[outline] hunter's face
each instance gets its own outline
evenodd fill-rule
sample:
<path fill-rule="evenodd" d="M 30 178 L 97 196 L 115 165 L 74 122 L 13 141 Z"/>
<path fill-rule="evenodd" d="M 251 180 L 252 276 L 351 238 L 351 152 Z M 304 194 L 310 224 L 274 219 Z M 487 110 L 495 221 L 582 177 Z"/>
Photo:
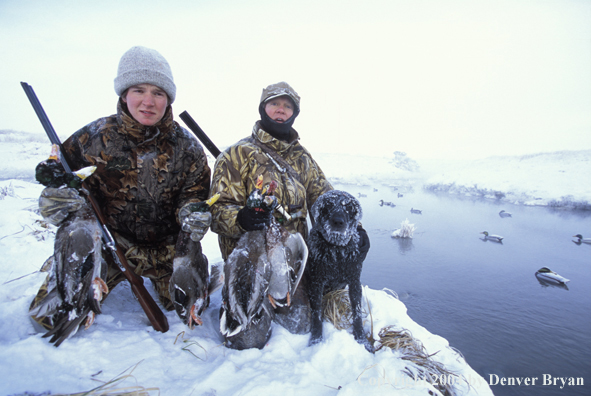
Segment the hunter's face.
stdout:
<path fill-rule="evenodd" d="M 268 101 L 265 106 L 265 111 L 268 116 L 273 120 L 277 122 L 282 123 L 286 121 L 293 115 L 294 111 L 294 106 L 293 102 L 289 97 L 285 96 L 279 96 L 281 97 L 274 98 Z"/>
<path fill-rule="evenodd" d="M 160 121 L 164 115 L 168 104 L 168 98 L 166 92 L 157 86 L 149 84 L 139 84 L 129 88 L 123 100 L 127 104 L 129 111 L 134 119 L 143 125 L 148 126 L 154 125 Z"/>

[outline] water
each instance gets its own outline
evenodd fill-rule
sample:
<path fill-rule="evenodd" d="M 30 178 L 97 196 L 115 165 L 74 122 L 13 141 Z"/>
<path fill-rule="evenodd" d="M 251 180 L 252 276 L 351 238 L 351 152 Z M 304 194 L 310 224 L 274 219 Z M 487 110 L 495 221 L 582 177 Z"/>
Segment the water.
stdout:
<path fill-rule="evenodd" d="M 464 198 L 418 191 L 395 191 L 386 187 L 372 188 L 353 186 L 334 186 L 358 196 L 364 211 L 363 224 L 371 239 L 371 248 L 364 265 L 361 282 L 374 289 L 388 288 L 396 291 L 407 307 L 409 316 L 430 331 L 447 339 L 451 346 L 460 350 L 470 365 L 488 381 L 512 377 L 537 377 L 536 386 L 492 385 L 491 389 L 497 395 L 591 395 L 591 245 L 573 243 L 572 235 L 580 233 L 587 237 L 591 237 L 591 213 L 512 205 L 489 200 Z M 572 281 L 563 288 L 540 283 L 533 274 L 544 265 Z M 556 377 L 583 377 L 584 386 L 567 386 L 560 390 L 560 380 L 555 385 L 544 385 L 544 373 Z M 406 218 L 417 227 L 413 239 L 393 239 L 390 235 Z M 483 240 L 480 232 L 485 231 L 504 236 L 502 244 Z M 379 206 L 379 199 L 395 203 L 397 207 Z M 512 213 L 511 218 L 501 218 L 498 213 L 502 209 Z M 423 214 L 411 214 L 411 207 L 421 209 Z"/>

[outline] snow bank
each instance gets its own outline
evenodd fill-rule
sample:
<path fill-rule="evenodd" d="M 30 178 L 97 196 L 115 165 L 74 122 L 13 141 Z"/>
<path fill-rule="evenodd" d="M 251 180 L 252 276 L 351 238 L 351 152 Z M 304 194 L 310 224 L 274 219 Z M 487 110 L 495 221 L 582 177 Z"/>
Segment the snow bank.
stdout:
<path fill-rule="evenodd" d="M 425 181 L 424 186 L 427 190 L 456 194 L 480 196 L 504 201 L 516 204 L 548 206 L 591 210 L 591 185 L 586 181 L 591 173 L 591 149 L 583 151 L 566 151 L 536 154 L 514 157 L 492 157 L 476 161 L 453 163 L 441 166 L 439 171 Z"/>
<path fill-rule="evenodd" d="M 293 335 L 274 323 L 272 338 L 263 350 L 236 351 L 225 348 L 220 339 L 218 314 L 221 302 L 219 290 L 212 297 L 212 302 L 204 317 L 205 325 L 191 330 L 181 323 L 175 312 L 166 312 L 171 330 L 163 334 L 153 330 L 126 282 L 119 284 L 103 304 L 103 311 L 89 330 L 79 332 L 56 349 L 34 329 L 27 315 L 28 307 L 45 277 L 38 269 L 52 253 L 55 227 L 46 224 L 38 213 L 37 202 L 42 186 L 32 181 L 34 167 L 49 154 L 49 143 L 20 134 L 5 134 L 1 147 L 4 160 L 1 165 L 0 198 L 0 345 L 2 352 L 0 370 L 3 374 L 0 389 L 1 395 L 70 393 L 90 390 L 113 379 L 128 375 L 118 387 L 137 386 L 157 389 L 163 395 L 244 395 L 283 394 L 346 395 L 371 394 L 412 395 L 439 394 L 432 384 L 409 377 L 404 371 L 414 371 L 411 363 L 398 352 L 385 348 L 372 355 L 356 342 L 348 331 L 338 331 L 330 324 L 324 323 L 324 341 L 312 347 L 307 347 L 309 335 Z M 430 333 L 407 315 L 405 305 L 388 292 L 364 287 L 364 309 L 373 313 L 373 338 L 378 339 L 379 330 L 387 325 L 409 330 L 424 346 L 434 359 L 456 375 L 458 395 L 493 395 L 489 386 L 442 337 Z M 322 165 L 327 173 L 347 183 L 379 183 L 382 177 L 389 183 L 406 182 L 413 177 L 413 173 L 393 166 L 389 159 L 363 158 L 361 168 L 357 159 L 334 157 Z M 215 234 L 208 233 L 203 240 L 204 252 L 212 263 L 219 262 L 221 258 Z M 371 319 L 366 317 L 364 325 L 367 332 L 371 332 Z"/>
<path fill-rule="evenodd" d="M 413 369 L 413 365 L 398 352 L 385 347 L 373 356 L 346 331 L 338 331 L 330 324 L 324 323 L 324 342 L 312 347 L 307 347 L 309 335 L 293 335 L 274 323 L 272 338 L 263 350 L 236 351 L 225 348 L 220 340 L 218 315 L 221 297 L 218 291 L 213 296 L 212 303 L 204 316 L 204 326 L 189 330 L 173 312 L 166 312 L 171 329 L 165 334 L 153 331 L 125 281 L 104 301 L 103 312 L 89 330 L 80 332 L 56 348 L 35 331 L 27 315 L 27 309 L 45 276 L 37 271 L 52 251 L 55 227 L 45 225 L 37 211 L 36 202 L 42 186 L 22 180 L 0 181 L 0 189 L 3 193 L 0 205 L 0 346 L 3 352 L 0 363 L 3 380 L 0 384 L 0 394 L 76 392 L 93 389 L 99 381 L 107 382 L 133 369 L 132 376 L 121 383 L 121 387 L 139 385 L 148 388 L 158 388 L 162 395 L 233 395 L 294 394 L 334 395 L 337 390 L 344 395 L 372 394 L 411 395 L 439 394 L 431 384 L 410 378 L 404 371 Z M 458 395 L 493 395 L 488 385 L 442 337 L 432 334 L 409 317 L 404 304 L 394 297 L 391 292 L 374 290 L 364 287 L 364 311 L 369 313 L 368 302 L 373 316 L 365 316 L 365 330 L 370 332 L 373 317 L 373 336 L 377 340 L 380 328 L 392 325 L 399 329 L 406 329 L 422 342 L 428 353 L 448 370 L 456 374 Z M 203 241 L 204 250 L 211 262 L 221 261 L 216 235 L 209 233 Z"/>

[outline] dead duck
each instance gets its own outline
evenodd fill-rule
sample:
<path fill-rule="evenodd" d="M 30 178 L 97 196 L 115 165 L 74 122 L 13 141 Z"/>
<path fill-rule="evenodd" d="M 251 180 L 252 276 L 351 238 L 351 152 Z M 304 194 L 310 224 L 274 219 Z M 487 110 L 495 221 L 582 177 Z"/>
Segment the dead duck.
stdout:
<path fill-rule="evenodd" d="M 226 337 L 230 337 L 249 328 L 252 323 L 264 317 L 273 317 L 272 309 L 281 306 L 289 306 L 293 295 L 303 275 L 308 253 L 307 247 L 300 233 L 290 234 L 273 219 L 270 225 L 263 230 L 247 232 L 240 238 L 235 248 L 228 258 L 224 270 L 225 276 L 223 294 L 224 305 L 220 319 L 220 331 Z M 270 204 L 273 192 L 277 183 L 272 181 L 265 192 L 258 184 L 247 200 L 247 205 L 260 205 L 268 210 L 275 210 L 274 204 Z"/>
<path fill-rule="evenodd" d="M 53 255 L 46 264 L 51 264 L 47 294 L 30 312 L 31 315 L 50 317 L 53 328 L 43 335 L 44 338 L 51 337 L 50 342 L 57 347 L 65 340 L 75 334 L 83 324 L 87 329 L 93 324 L 96 315 L 101 313 L 101 302 L 109 290 L 105 282 L 107 271 L 107 265 L 102 255 L 102 241 L 103 231 L 90 205 L 83 205 L 80 209 L 68 215 L 56 232 Z M 48 159 L 40 163 L 36 169 L 36 180 L 42 184 L 52 188 L 67 187 L 80 189 L 84 180 L 97 169 L 93 165 L 76 172 L 66 173 L 59 159 L 59 147 L 54 144 Z"/>
<path fill-rule="evenodd" d="M 416 214 L 422 214 L 422 210 L 411 208 L 410 212 Z"/>
<path fill-rule="evenodd" d="M 504 211 L 506 210 L 502 210 L 499 212 L 499 216 L 503 218 L 510 217 L 512 217 L 512 214 L 508 212 Z"/>
<path fill-rule="evenodd" d="M 53 328 L 42 337 L 51 337 L 50 342 L 57 347 L 65 340 L 74 335 L 83 324 L 87 330 L 93 324 L 96 315 L 101 313 L 101 302 L 109 290 L 105 282 L 107 270 L 107 264 L 102 256 L 102 231 L 91 208 L 87 206 L 81 209 L 65 221 L 56 234 L 52 269 L 47 296 L 40 302 L 32 314 L 40 316 L 51 316 L 53 320 Z"/>
<path fill-rule="evenodd" d="M 484 235 L 484 240 L 488 240 L 496 242 L 503 242 L 501 241 L 505 238 L 504 237 L 497 235 L 490 234 L 486 231 L 482 231 L 484 232 L 479 233 Z"/>
<path fill-rule="evenodd" d="M 175 248 L 175 257 L 173 261 L 173 272 L 169 284 L 169 292 L 172 298 L 175 310 L 183 322 L 192 329 L 195 324 L 202 325 L 201 315 L 209 305 L 210 295 L 220 288 L 223 283 L 222 263 L 213 265 L 210 272 L 206 256 L 202 253 L 201 244 L 192 240 L 189 232 L 180 231 Z M 209 199 L 199 203 L 194 207 L 193 211 L 205 212 L 216 202 L 220 195 L 219 193 Z"/>

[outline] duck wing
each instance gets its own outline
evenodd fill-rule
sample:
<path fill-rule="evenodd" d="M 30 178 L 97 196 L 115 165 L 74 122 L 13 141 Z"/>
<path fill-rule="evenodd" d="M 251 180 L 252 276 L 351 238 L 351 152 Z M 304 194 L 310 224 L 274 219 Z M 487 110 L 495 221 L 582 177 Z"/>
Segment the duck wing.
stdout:
<path fill-rule="evenodd" d="M 301 234 L 297 233 L 292 234 L 279 225 L 275 224 L 272 231 L 271 229 L 267 232 L 268 255 L 271 266 L 271 275 L 268 293 L 272 304 L 283 306 L 290 305 L 290 299 L 295 292 L 300 282 L 303 275 L 308 255 L 308 248 Z"/>

